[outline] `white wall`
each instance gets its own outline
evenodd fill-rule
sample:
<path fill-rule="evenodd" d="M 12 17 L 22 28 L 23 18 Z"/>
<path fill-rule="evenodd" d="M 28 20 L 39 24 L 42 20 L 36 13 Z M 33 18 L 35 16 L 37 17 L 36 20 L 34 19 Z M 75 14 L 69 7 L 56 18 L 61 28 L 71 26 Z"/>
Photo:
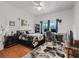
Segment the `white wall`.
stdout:
<path fill-rule="evenodd" d="M 74 24 L 73 28 L 74 34 L 76 41 L 78 39 L 79 41 L 79 2 L 77 1 L 74 6 L 74 23 L 72 24 Z"/>
<path fill-rule="evenodd" d="M 60 25 L 59 23 L 59 28 L 58 29 L 59 33 L 64 33 L 70 30 L 71 29 L 72 31 L 73 23 L 73 9 L 67 9 L 69 10 L 60 11 L 55 13 L 51 13 L 39 16 L 36 16 L 36 20 L 35 18 L 36 22 L 34 23 L 39 23 L 41 20 L 45 22 L 47 22 L 47 21 L 49 18 L 52 22 L 52 20 L 56 20 L 56 18 L 58 18 L 62 19 L 62 23 Z"/>
<path fill-rule="evenodd" d="M 18 18 L 26 16 L 28 20 L 30 25 L 30 28 L 33 32 L 34 28 L 34 24 L 33 20 L 34 22 L 34 17 L 26 11 L 27 12 L 25 12 L 14 7 L 10 5 L 3 2 L 0 2 L 0 27 L 1 25 L 5 28 L 8 28 L 9 32 L 10 31 L 16 30 L 14 31 L 19 30 L 21 29 L 21 31 L 24 27 L 22 29 L 20 21 Z M 10 20 L 15 21 L 15 26 L 9 26 L 9 21 L 12 21 Z M 26 26 L 25 25 L 25 27 L 26 27 Z"/>

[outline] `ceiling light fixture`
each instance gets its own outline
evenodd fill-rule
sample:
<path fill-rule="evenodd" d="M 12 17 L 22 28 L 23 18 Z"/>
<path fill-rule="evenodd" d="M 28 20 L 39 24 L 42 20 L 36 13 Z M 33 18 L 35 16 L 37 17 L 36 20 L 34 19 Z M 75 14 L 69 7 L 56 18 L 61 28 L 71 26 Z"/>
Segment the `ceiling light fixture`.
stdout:
<path fill-rule="evenodd" d="M 35 8 L 39 11 L 43 9 L 45 9 L 45 5 L 44 2 L 38 1 L 33 1 L 34 6 L 35 4 L 34 8 Z"/>

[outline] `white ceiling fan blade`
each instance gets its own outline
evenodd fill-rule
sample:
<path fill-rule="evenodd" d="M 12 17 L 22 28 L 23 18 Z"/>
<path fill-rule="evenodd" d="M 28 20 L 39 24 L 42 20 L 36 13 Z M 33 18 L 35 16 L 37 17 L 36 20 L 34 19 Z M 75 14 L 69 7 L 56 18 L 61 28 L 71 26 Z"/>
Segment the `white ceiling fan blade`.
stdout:
<path fill-rule="evenodd" d="M 45 3 L 44 2 L 40 2 L 40 6 L 45 6 Z"/>
<path fill-rule="evenodd" d="M 32 2 L 35 6 L 39 6 L 38 5 L 36 2 L 32 1 Z"/>

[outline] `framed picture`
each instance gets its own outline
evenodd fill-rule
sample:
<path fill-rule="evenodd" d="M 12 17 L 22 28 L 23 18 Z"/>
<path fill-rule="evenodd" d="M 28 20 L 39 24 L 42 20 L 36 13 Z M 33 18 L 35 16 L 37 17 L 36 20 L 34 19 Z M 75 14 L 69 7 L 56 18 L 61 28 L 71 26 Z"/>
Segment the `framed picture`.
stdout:
<path fill-rule="evenodd" d="M 21 20 L 21 26 L 27 26 L 27 20 Z"/>
<path fill-rule="evenodd" d="M 13 21 L 9 21 L 9 26 L 15 26 L 15 22 Z"/>

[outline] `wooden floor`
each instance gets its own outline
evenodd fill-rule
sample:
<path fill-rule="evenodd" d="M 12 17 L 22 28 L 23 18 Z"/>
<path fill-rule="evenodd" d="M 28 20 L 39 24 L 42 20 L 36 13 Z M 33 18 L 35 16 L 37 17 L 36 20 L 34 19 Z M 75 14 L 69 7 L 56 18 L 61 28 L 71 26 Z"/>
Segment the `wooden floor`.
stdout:
<path fill-rule="evenodd" d="M 9 48 L 3 49 L 5 50 L 0 51 L 0 58 L 18 58 L 22 57 L 28 53 L 29 53 L 33 50 L 32 49 L 19 44 L 16 45 Z"/>

